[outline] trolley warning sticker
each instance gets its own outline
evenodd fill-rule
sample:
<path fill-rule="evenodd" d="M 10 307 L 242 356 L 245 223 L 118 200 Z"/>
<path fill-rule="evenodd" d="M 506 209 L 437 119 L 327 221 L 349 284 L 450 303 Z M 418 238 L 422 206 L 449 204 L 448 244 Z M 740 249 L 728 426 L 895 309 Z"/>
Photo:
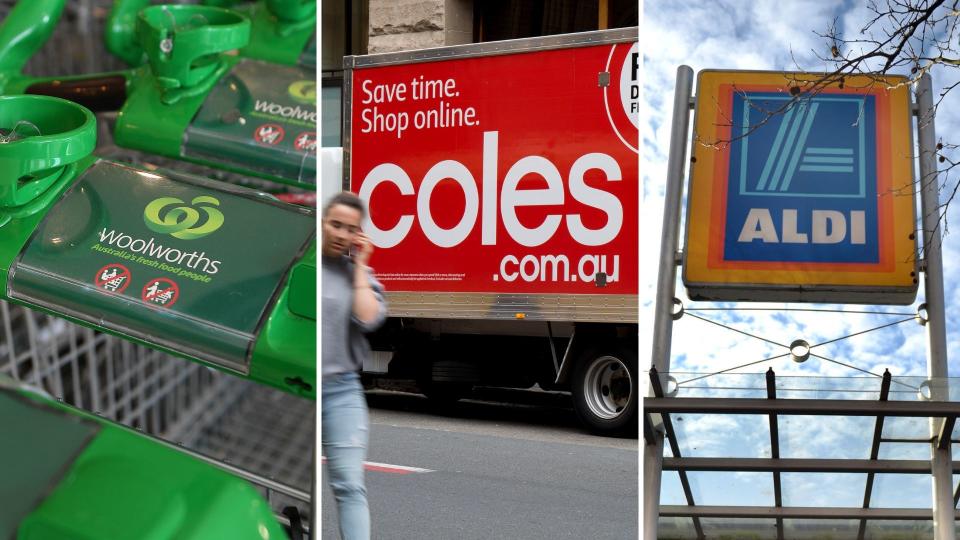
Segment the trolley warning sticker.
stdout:
<path fill-rule="evenodd" d="M 298 150 L 306 152 L 315 152 L 317 147 L 317 140 L 315 132 L 303 132 L 298 134 L 294 141 L 294 147 Z"/>
<path fill-rule="evenodd" d="M 94 284 L 99 288 L 109 292 L 121 293 L 128 287 L 132 277 L 129 269 L 122 264 L 112 263 L 101 268 L 94 277 Z"/>
<path fill-rule="evenodd" d="M 285 131 L 282 126 L 275 124 L 264 124 L 257 128 L 254 133 L 254 138 L 257 142 L 273 146 L 279 144 L 284 139 Z"/>
<path fill-rule="evenodd" d="M 180 291 L 178 286 L 175 282 L 168 278 L 156 278 L 149 281 L 142 289 L 141 297 L 144 302 L 166 308 L 173 306 L 179 298 Z"/>

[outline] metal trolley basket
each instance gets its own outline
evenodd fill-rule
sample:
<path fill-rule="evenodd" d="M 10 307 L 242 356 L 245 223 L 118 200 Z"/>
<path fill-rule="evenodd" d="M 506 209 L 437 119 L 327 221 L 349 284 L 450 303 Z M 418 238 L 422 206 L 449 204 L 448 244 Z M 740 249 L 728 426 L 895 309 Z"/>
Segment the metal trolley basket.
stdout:
<path fill-rule="evenodd" d="M 315 442 L 315 402 L 303 399 L 35 311 L 0 301 L 0 375 L 42 390 L 59 401 L 129 427 L 251 482 L 267 499 L 281 523 L 290 525 L 288 506 L 296 508 L 304 522 L 304 533 L 309 537 Z M 108 54 L 103 44 L 104 24 L 111 2 L 104 0 L 70 0 L 52 38 L 28 64 L 25 72 L 36 75 L 91 73 L 123 68 L 122 63 Z M 113 147 L 107 119 L 101 125 L 97 154 L 116 160 L 169 168 L 263 188 L 266 181 L 242 179 L 234 175 Z M 0 21 L 17 1 L 0 0 Z"/>

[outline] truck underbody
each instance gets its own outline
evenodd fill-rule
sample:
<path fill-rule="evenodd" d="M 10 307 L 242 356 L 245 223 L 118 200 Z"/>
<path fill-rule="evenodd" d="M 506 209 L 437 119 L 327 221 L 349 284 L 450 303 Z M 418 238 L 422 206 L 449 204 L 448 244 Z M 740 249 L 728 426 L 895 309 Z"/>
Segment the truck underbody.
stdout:
<path fill-rule="evenodd" d="M 519 321 L 460 320 L 392 317 L 382 329 L 370 336 L 374 352 L 371 362 L 363 367 L 368 379 L 399 379 L 415 381 L 420 391 L 441 405 L 468 396 L 474 386 L 513 388 L 533 388 L 570 392 L 578 417 L 591 431 L 606 435 L 631 435 L 636 433 L 636 416 L 638 396 L 637 351 L 637 324 Z"/>

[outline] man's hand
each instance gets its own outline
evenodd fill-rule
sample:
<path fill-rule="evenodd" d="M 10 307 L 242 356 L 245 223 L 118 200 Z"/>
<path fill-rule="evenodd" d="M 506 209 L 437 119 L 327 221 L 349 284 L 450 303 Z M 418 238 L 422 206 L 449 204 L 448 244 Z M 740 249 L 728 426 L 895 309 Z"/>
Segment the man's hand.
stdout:
<path fill-rule="evenodd" d="M 368 236 L 362 232 L 357 232 L 353 241 L 354 251 L 354 296 L 353 311 L 355 316 L 364 323 L 370 323 L 376 319 L 380 311 L 380 304 L 372 288 L 368 275 L 368 262 L 374 248 Z"/>
<path fill-rule="evenodd" d="M 367 234 L 361 231 L 356 234 L 353 241 L 355 252 L 353 256 L 355 264 L 362 267 L 368 266 L 369 259 L 375 249 Z"/>

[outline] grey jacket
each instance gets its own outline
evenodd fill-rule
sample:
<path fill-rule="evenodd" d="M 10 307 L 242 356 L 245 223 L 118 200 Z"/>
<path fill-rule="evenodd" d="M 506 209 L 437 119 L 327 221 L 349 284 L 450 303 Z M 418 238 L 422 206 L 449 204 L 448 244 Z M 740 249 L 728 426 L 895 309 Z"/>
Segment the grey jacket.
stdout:
<path fill-rule="evenodd" d="M 333 258 L 321 256 L 322 275 L 321 324 L 321 376 L 329 376 L 342 373 L 359 371 L 370 354 L 370 345 L 364 334 L 371 332 L 379 327 L 386 319 L 386 303 L 384 299 L 382 284 L 373 277 L 372 273 L 368 273 L 369 280 L 380 307 L 377 317 L 369 323 L 362 322 L 353 315 L 353 280 L 354 264 L 348 257 Z"/>

